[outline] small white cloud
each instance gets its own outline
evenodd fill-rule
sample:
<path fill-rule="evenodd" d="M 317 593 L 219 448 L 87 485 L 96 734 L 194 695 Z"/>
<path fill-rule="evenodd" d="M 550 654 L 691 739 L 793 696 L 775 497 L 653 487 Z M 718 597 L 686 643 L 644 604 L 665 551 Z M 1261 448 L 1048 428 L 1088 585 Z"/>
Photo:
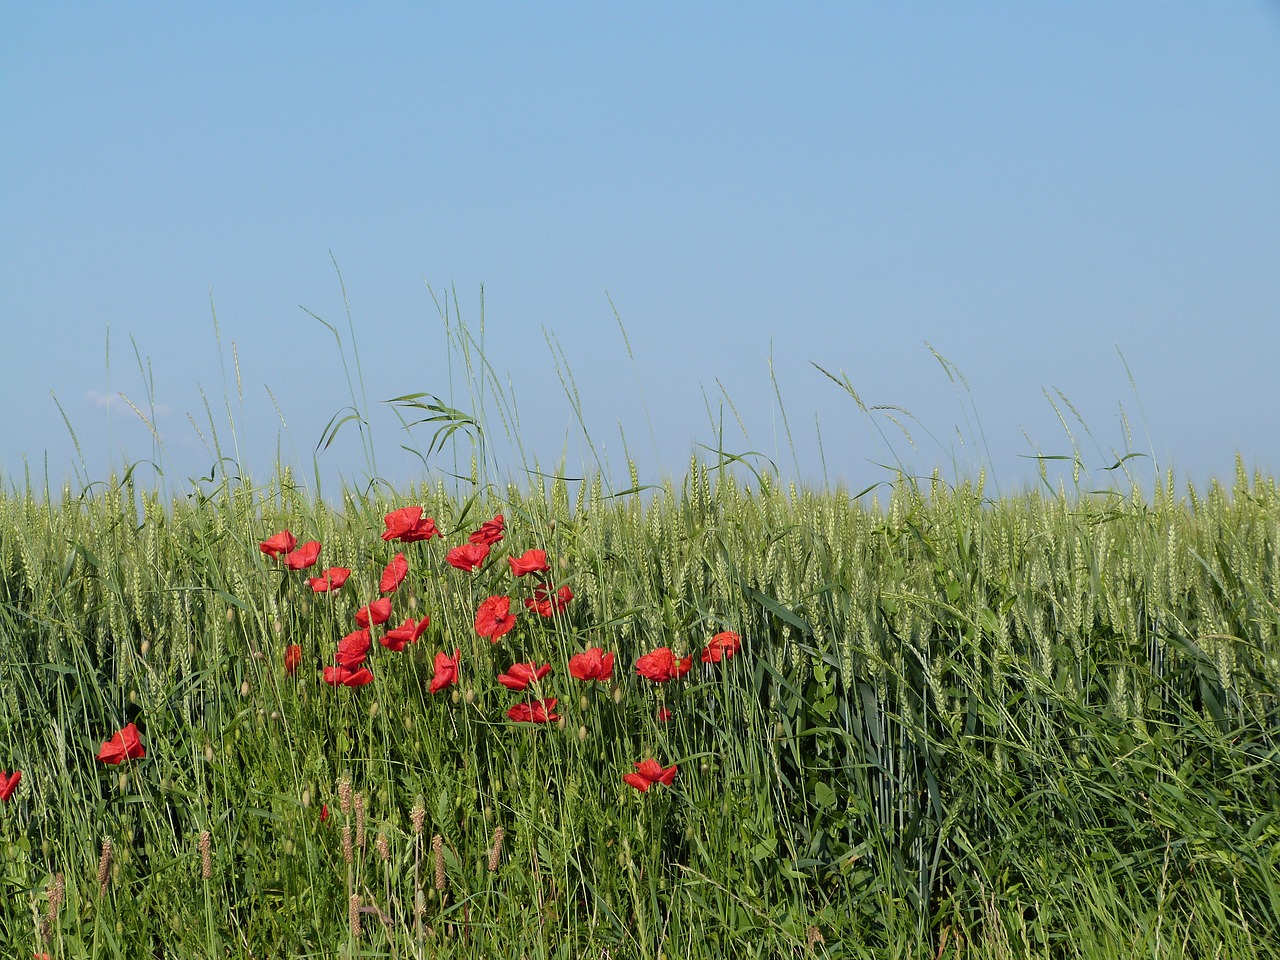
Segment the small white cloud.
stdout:
<path fill-rule="evenodd" d="M 96 391 L 90 391 L 85 394 L 85 399 L 94 406 L 102 409 L 115 408 L 127 408 L 127 405 L 119 393 L 100 393 Z"/>
<path fill-rule="evenodd" d="M 85 394 L 85 399 L 94 406 L 100 409 L 122 410 L 134 413 L 139 412 L 122 392 L 106 393 L 90 391 Z M 169 415 L 171 409 L 165 404 L 157 403 L 148 406 L 148 410 L 153 411 L 157 419 Z M 146 414 L 150 417 L 150 411 Z"/>

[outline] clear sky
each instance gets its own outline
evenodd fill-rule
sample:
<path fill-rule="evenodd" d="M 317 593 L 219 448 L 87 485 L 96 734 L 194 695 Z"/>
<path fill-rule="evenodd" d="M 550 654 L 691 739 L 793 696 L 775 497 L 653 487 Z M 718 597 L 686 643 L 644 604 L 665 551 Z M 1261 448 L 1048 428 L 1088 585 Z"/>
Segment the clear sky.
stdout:
<path fill-rule="evenodd" d="M 500 469 L 518 478 L 521 464 L 578 475 L 601 462 L 617 488 L 628 485 L 623 444 L 647 481 L 684 471 L 699 443 L 769 457 L 784 477 L 861 488 L 887 477 L 883 463 L 969 475 L 984 464 L 1005 492 L 1036 481 L 1034 455 L 1079 452 L 1098 486 L 1118 453 L 1141 452 L 1186 480 L 1231 475 L 1236 454 L 1266 472 L 1280 468 L 1280 6 L 1273 2 L 750 4 L 41 4 L 0 0 L 0 468 L 5 483 L 94 480 L 137 459 L 158 461 L 175 490 L 211 467 L 213 436 L 258 480 L 271 474 L 277 454 L 327 478 L 421 477 L 431 430 L 404 431 L 387 399 L 422 391 L 479 412 L 440 310 L 479 337 L 483 288 L 484 355 L 514 404 L 523 456 L 511 446 L 492 396 L 482 412 Z M 326 424 L 354 403 L 370 421 L 371 455 L 351 422 L 317 455 Z M 813 365 L 846 375 L 864 403 L 908 410 L 865 413 Z M 121 397 L 121 392 L 153 421 L 161 446 Z M 571 374 L 590 447 L 564 387 Z"/>

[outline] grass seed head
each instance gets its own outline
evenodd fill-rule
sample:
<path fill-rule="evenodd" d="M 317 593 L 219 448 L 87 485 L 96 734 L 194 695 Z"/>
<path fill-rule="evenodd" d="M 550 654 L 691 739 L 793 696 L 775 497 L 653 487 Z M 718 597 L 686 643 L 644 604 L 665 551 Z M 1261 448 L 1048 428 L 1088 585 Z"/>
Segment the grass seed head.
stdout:
<path fill-rule="evenodd" d="M 361 901 L 358 895 L 352 894 L 349 899 L 349 924 L 352 938 L 358 938 L 361 936 Z"/>
<path fill-rule="evenodd" d="M 105 896 L 111 875 L 113 844 L 109 837 L 103 839 L 97 875 L 100 897 Z"/>
<path fill-rule="evenodd" d="M 432 844 L 435 861 L 435 889 L 443 894 L 446 888 L 446 877 L 443 850 L 443 838 L 438 834 L 433 837 Z"/>
<path fill-rule="evenodd" d="M 212 876 L 211 841 L 211 834 L 207 829 L 201 832 L 198 845 L 201 856 L 201 876 L 203 880 L 210 880 Z"/>
<path fill-rule="evenodd" d="M 500 860 L 504 835 L 503 827 L 499 826 L 495 828 L 489 853 L 488 866 L 488 871 L 491 873 L 497 870 Z"/>
<path fill-rule="evenodd" d="M 389 862 L 391 857 L 388 834 L 385 829 L 378 833 L 375 843 L 378 853 L 383 862 Z"/>
<path fill-rule="evenodd" d="M 423 799 L 419 797 L 411 812 L 411 821 L 414 835 L 419 835 L 423 832 L 426 812 Z"/>

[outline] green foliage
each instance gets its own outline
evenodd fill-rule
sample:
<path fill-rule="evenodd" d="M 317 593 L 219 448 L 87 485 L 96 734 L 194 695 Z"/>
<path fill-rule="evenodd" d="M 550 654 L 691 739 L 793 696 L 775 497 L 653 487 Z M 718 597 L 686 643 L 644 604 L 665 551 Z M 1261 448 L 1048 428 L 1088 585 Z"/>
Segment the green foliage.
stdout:
<path fill-rule="evenodd" d="M 884 501 L 862 506 L 843 491 L 783 490 L 764 472 L 749 485 L 695 460 L 683 482 L 608 497 L 600 480 L 547 479 L 459 500 L 439 484 L 376 498 L 345 493 L 337 509 L 304 494 L 284 470 L 265 488 L 227 479 L 171 504 L 123 479 L 51 502 L 29 492 L 0 495 L 0 768 L 24 771 L 18 791 L 0 807 L 0 941 L 57 956 L 384 956 L 1267 957 L 1280 950 L 1280 833 L 1275 777 L 1280 721 L 1280 491 L 1260 476 L 1176 497 L 1171 477 L 1144 497 L 1028 494 L 991 502 L 979 486 L 897 482 Z M 431 615 L 429 631 L 400 655 L 374 647 L 371 686 L 331 689 L 318 676 L 398 546 L 379 540 L 384 512 L 423 504 L 451 546 L 495 512 L 507 516 L 507 551 L 542 548 L 576 599 L 552 619 L 520 611 L 516 629 L 495 646 L 474 634 L 475 607 L 489 594 L 527 595 L 498 557 L 472 576 L 447 566 L 440 541 L 409 545 L 410 577 L 395 598 L 397 617 Z M 283 527 L 323 544 L 323 563 L 354 570 L 347 588 L 324 596 L 260 553 L 257 543 Z M 541 694 L 560 698 L 558 726 L 507 723 L 512 696 L 494 678 L 513 662 L 552 663 Z M 660 645 L 696 660 L 684 679 L 658 688 L 634 675 L 635 659 Z M 614 684 L 585 685 L 568 677 L 567 658 L 591 645 L 617 652 Z M 142 727 L 147 758 L 111 768 L 93 759 L 101 743 L 130 720 Z M 620 778 L 646 756 L 681 766 L 676 782 L 640 795 Z M 430 695 L 434 652 L 463 650 L 460 685 Z M 699 649 L 721 629 L 742 634 L 741 653 L 719 665 L 697 663 Z M 419 406 L 452 429 L 473 422 L 439 402 Z M 290 643 L 303 647 L 303 667 L 288 676 L 281 655 Z M 211 869 L 205 877 L 199 838 L 208 833 Z M 114 849 L 99 887 L 103 840 Z"/>

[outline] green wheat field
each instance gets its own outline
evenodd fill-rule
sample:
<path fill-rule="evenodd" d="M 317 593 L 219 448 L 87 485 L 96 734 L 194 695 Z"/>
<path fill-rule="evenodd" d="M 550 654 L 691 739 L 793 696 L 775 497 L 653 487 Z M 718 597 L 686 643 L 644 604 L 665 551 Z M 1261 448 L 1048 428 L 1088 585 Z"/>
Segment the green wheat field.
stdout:
<path fill-rule="evenodd" d="M 285 468 L 263 483 L 215 473 L 179 497 L 139 488 L 131 475 L 54 490 L 8 484 L 0 502 L 0 954 L 49 957 L 760 958 L 1270 958 L 1280 954 L 1280 489 L 1241 467 L 1232 482 L 1090 493 L 1048 487 L 993 499 L 982 484 L 898 475 L 867 493 L 797 487 L 725 460 L 694 460 L 682 478 L 616 492 L 602 476 L 494 483 L 474 461 L 470 478 L 314 496 Z M 387 515 L 417 506 L 435 522 L 431 539 L 398 539 Z M 382 597 L 392 608 L 360 656 L 356 612 Z M 570 661 L 592 649 L 615 658 L 603 678 L 580 679 Z M 490 549 L 470 570 L 451 562 L 452 551 L 477 539 Z M 335 567 L 352 571 L 343 587 L 316 593 L 310 580 Z M 658 682 L 645 655 L 666 649 L 675 667 Z M 535 678 L 523 692 L 498 680 L 522 663 Z M 308 541 L 321 545 L 313 565 L 285 562 Z M 457 427 L 456 409 L 415 402 Z M 508 560 L 546 555 L 520 576 Z M 384 643 L 404 623 L 420 636 Z"/>

